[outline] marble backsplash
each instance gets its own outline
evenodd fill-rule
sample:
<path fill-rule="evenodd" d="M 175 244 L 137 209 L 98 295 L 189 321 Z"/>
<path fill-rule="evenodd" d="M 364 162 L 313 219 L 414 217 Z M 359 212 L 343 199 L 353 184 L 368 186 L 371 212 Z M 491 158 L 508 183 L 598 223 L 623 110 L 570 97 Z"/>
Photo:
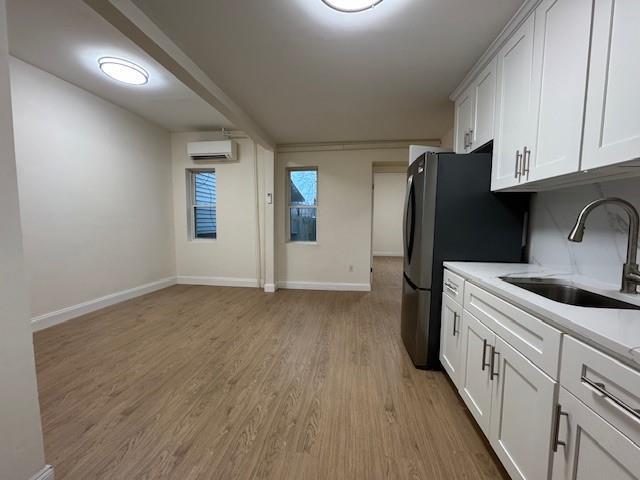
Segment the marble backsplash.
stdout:
<path fill-rule="evenodd" d="M 622 266 L 626 258 L 628 223 L 626 213 L 618 207 L 609 205 L 602 206 L 593 211 L 587 220 L 583 243 L 568 242 L 567 237 L 581 209 L 588 203 L 595 199 L 614 196 L 627 200 L 640 210 L 640 177 L 622 180 L 575 187 L 566 189 L 538 193 L 533 196 L 531 206 L 529 245 L 529 262 L 536 264 L 593 278 L 606 283 L 620 285 Z"/>

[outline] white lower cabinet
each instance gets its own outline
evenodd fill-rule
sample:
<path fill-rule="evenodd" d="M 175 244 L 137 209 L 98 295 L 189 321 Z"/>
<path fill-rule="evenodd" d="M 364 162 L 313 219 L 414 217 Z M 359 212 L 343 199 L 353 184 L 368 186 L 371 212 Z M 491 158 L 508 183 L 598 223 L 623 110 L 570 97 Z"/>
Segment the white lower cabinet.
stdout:
<path fill-rule="evenodd" d="M 495 334 L 472 315 L 464 310 L 463 317 L 462 352 L 460 376 L 459 392 L 473 416 L 485 434 L 489 436 L 492 395 L 493 391 L 489 368 L 491 349 L 495 343 Z"/>
<path fill-rule="evenodd" d="M 551 456 L 550 441 L 554 415 L 554 403 L 558 383 L 554 381 L 498 336 L 492 354 L 491 364 L 493 380 L 493 390 L 489 440 L 495 452 L 513 479 L 524 479 L 533 480 L 549 478 Z"/>
<path fill-rule="evenodd" d="M 562 413 L 559 417 L 559 428 L 554 442 L 558 441 L 554 458 L 552 480 L 640 480 L 640 447 L 564 389 L 560 388 L 559 407 Z"/>
<path fill-rule="evenodd" d="M 455 385 L 459 386 L 460 381 L 459 379 L 460 375 L 459 370 L 461 349 L 462 347 L 462 307 L 446 294 L 443 294 L 442 306 L 441 323 L 440 354 L 440 361 Z"/>
<path fill-rule="evenodd" d="M 455 276 L 458 283 L 464 285 L 462 306 L 444 294 L 442 320 L 442 363 L 456 385 L 460 395 L 511 478 L 519 480 L 640 480 L 640 371 L 622 363 L 599 350 L 555 329 L 513 304 L 491 294 L 471 283 L 471 279 Z M 457 332 L 460 308 L 462 312 L 461 333 Z"/>

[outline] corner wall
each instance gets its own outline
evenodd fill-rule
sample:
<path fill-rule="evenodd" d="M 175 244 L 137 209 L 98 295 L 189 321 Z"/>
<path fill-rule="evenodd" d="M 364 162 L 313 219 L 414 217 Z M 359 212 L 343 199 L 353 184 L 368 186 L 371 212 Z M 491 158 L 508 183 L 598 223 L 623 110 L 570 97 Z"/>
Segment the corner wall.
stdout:
<path fill-rule="evenodd" d="M 276 160 L 275 180 L 276 188 L 276 257 L 278 285 L 283 288 L 366 291 L 370 289 L 370 279 L 372 228 L 372 172 L 374 163 L 401 162 L 406 164 L 408 157 L 408 148 L 384 148 L 364 150 L 347 149 L 339 150 L 304 151 L 278 153 Z M 285 192 L 287 167 L 313 166 L 318 168 L 318 199 L 317 242 L 313 244 L 289 242 L 285 239 L 287 209 Z"/>
<path fill-rule="evenodd" d="M 27 480 L 45 469 L 44 456 L 31 329 L 29 322 L 29 312 L 27 288 L 24 271 L 16 166 L 15 162 L 10 93 L 5 0 L 0 0 L 0 224 L 3 230 L 0 239 L 0 479 Z"/>
<path fill-rule="evenodd" d="M 36 330 L 175 282 L 175 267 L 171 189 L 170 138 L 168 132 L 98 97 L 17 59 L 11 59 L 11 72 L 16 151 L 25 255 L 30 287 L 31 310 Z"/>

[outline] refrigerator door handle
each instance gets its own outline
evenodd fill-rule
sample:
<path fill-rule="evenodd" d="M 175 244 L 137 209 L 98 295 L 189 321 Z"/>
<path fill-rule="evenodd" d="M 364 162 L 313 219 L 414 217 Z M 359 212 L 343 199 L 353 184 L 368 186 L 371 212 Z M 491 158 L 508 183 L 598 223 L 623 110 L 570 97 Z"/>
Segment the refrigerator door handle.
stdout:
<path fill-rule="evenodd" d="M 407 191 L 405 201 L 404 229 L 405 241 L 405 249 L 407 257 L 407 262 L 410 263 L 412 254 L 414 238 L 413 240 L 415 228 L 415 196 L 413 190 L 414 189 L 413 182 L 413 175 L 410 175 L 407 183 Z M 409 218 L 409 213 L 411 210 L 411 218 Z"/>

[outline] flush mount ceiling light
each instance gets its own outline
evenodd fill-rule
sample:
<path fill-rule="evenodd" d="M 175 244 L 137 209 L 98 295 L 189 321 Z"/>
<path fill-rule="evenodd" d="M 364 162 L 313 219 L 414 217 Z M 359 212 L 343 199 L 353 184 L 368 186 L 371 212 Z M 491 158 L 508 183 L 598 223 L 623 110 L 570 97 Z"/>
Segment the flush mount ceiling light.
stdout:
<path fill-rule="evenodd" d="M 98 60 L 99 67 L 104 74 L 117 81 L 131 85 L 143 85 L 147 83 L 149 79 L 149 75 L 147 71 L 141 67 L 129 61 L 114 57 L 103 57 Z"/>
<path fill-rule="evenodd" d="M 360 12 L 372 8 L 376 5 L 382 2 L 382 0 L 321 0 L 330 7 L 338 11 L 351 13 Z"/>

